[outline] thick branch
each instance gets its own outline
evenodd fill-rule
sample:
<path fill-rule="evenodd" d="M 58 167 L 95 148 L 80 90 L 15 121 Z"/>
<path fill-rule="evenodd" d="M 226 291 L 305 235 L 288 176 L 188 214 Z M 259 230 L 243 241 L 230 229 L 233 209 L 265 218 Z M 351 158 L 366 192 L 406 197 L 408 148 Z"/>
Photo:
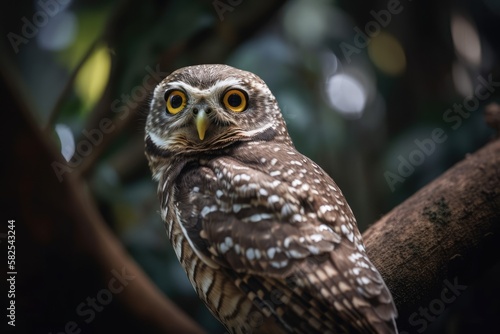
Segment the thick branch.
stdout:
<path fill-rule="evenodd" d="M 441 298 L 441 293 L 448 283 L 467 286 L 498 261 L 496 257 L 500 251 L 500 139 L 492 142 L 454 166 L 441 176 L 395 208 L 367 230 L 364 234 L 364 239 L 369 255 L 381 273 L 393 295 L 399 312 L 398 325 L 400 330 L 411 329 L 409 318 L 422 307 L 427 307 L 432 300 Z"/>

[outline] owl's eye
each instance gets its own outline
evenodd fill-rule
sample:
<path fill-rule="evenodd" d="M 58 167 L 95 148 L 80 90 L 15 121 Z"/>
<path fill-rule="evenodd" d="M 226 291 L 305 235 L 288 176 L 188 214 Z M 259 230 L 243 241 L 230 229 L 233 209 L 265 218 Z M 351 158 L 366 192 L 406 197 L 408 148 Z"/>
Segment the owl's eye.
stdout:
<path fill-rule="evenodd" d="M 247 96 L 243 91 L 235 89 L 231 89 L 225 93 L 223 100 L 224 106 L 234 112 L 241 112 L 245 110 L 247 106 Z"/>
<path fill-rule="evenodd" d="M 185 93 L 179 90 L 171 90 L 173 91 L 169 91 L 165 94 L 166 106 L 168 113 L 172 114 L 176 114 L 182 110 L 183 110 L 186 105 L 187 101 L 187 99 Z"/>

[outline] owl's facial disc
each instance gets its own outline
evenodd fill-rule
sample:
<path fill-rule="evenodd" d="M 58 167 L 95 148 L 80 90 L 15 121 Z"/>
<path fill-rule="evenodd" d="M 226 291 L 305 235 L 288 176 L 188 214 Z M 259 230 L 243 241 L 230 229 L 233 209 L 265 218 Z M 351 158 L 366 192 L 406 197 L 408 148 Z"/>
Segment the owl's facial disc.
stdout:
<path fill-rule="evenodd" d="M 243 130 L 238 126 L 239 114 L 246 111 L 249 104 L 249 96 L 245 89 L 234 79 L 229 79 L 206 88 L 195 87 L 182 82 L 170 82 L 164 91 L 165 111 L 167 118 L 171 123 L 169 138 L 188 146 L 194 146 L 203 145 L 208 142 L 217 142 L 221 144 L 226 144 L 237 139 L 230 134 L 235 135 L 234 130 Z"/>
<path fill-rule="evenodd" d="M 146 129 L 148 138 L 160 151 L 178 154 L 190 154 L 205 151 L 215 151 L 237 142 L 280 140 L 289 140 L 284 122 L 275 98 L 262 80 L 253 74 L 223 65 L 206 65 L 182 68 L 174 72 L 156 87 Z"/>

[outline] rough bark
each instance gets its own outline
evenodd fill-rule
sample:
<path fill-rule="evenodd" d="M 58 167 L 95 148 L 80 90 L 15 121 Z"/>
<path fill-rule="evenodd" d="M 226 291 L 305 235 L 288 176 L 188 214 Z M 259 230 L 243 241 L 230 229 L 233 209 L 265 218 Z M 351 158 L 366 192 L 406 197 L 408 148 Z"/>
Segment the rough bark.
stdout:
<path fill-rule="evenodd" d="M 460 292 L 475 281 L 481 274 L 498 262 L 496 258 L 500 251 L 500 140 L 495 140 L 473 154 L 469 155 L 438 178 L 392 210 L 365 232 L 363 236 L 370 257 L 380 271 L 393 295 L 399 313 L 398 324 L 399 330 L 415 330 L 416 314 L 420 312 L 420 307 L 428 307 L 433 300 L 450 298 L 450 285 L 458 285 Z"/>

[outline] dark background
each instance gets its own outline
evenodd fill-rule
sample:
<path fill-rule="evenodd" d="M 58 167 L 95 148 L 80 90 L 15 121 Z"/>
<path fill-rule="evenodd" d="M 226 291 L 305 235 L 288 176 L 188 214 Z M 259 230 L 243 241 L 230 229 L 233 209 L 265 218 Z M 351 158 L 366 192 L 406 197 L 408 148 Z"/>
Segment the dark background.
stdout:
<path fill-rule="evenodd" d="M 118 300 L 109 304 L 87 325 L 75 311 L 79 303 L 106 287 L 92 256 L 78 250 L 93 246 L 84 228 L 74 226 L 71 216 L 83 209 L 65 205 L 57 193 L 69 177 L 81 179 L 80 192 L 89 196 L 101 216 L 132 257 L 163 292 L 209 332 L 224 332 L 198 299 L 172 251 L 160 219 L 156 191 L 143 152 L 144 123 L 147 114 L 150 88 L 160 79 L 181 66 L 204 63 L 224 63 L 256 73 L 265 81 L 277 98 L 297 149 L 320 164 L 340 186 L 356 215 L 361 232 L 396 205 L 490 140 L 494 132 L 486 127 L 482 114 L 486 106 L 499 101 L 500 2 L 491 0 L 469 1 L 284 1 L 255 2 L 247 1 L 42 1 L 9 2 L 1 11 L 1 52 L 2 96 L 4 101 L 2 150 L 7 155 L 2 163 L 2 198 L 4 219 L 0 236 L 2 254 L 7 254 L 7 219 L 16 219 L 18 331 L 34 333 L 60 332 L 70 319 L 80 320 L 82 333 L 132 329 L 136 324 L 120 317 L 123 307 Z M 464 333 L 474 330 L 479 323 L 485 331 L 499 309 L 498 289 L 491 289 L 499 280 L 488 280 L 500 271 L 497 263 L 477 285 L 470 287 L 438 317 L 409 326 L 406 319 L 398 319 L 409 332 Z M 401 160 L 417 162 L 395 182 Z M 26 121 L 41 132 L 29 146 Z M 444 131 L 441 142 L 429 143 L 436 129 Z M 481 83 L 489 78 L 498 84 L 485 91 Z M 469 103 L 469 109 L 460 114 L 448 110 Z M 423 152 L 415 142 L 427 143 L 427 152 Z"/>

